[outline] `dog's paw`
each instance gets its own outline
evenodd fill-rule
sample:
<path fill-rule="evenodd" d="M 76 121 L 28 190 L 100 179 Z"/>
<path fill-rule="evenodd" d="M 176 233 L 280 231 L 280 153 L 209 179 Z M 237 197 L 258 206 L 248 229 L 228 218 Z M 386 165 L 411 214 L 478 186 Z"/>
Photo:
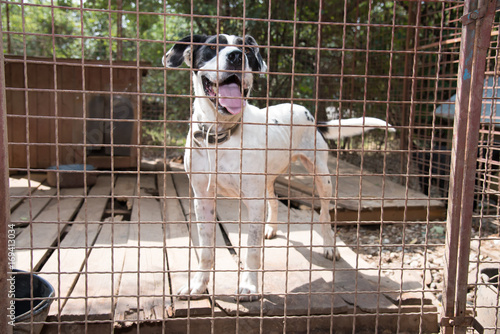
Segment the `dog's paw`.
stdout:
<path fill-rule="evenodd" d="M 187 284 L 181 288 L 178 292 L 179 299 L 188 299 L 189 296 L 192 299 L 199 299 L 203 297 L 204 297 L 204 295 L 208 293 L 206 284 L 192 280 L 189 285 Z"/>
<path fill-rule="evenodd" d="M 250 302 L 255 301 L 260 299 L 260 295 L 258 293 L 257 287 L 252 285 L 240 285 L 238 292 L 238 294 L 236 297 L 239 301 L 244 302 Z"/>
<path fill-rule="evenodd" d="M 266 224 L 265 227 L 265 238 L 267 239 L 271 239 L 275 237 L 277 232 L 277 226 L 274 224 Z"/>
<path fill-rule="evenodd" d="M 324 250 L 324 254 L 325 258 L 330 259 L 328 260 L 333 260 L 335 255 L 335 260 L 337 261 L 341 259 L 341 257 L 339 252 L 335 247 L 335 249 L 332 247 L 325 247 Z"/>

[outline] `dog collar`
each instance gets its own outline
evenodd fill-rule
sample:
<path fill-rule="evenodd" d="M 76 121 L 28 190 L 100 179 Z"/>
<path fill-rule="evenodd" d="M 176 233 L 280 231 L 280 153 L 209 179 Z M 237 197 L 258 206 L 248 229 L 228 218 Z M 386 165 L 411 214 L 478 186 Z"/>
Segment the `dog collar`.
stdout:
<path fill-rule="evenodd" d="M 220 132 L 213 133 L 209 133 L 210 129 L 209 129 L 204 125 L 199 125 L 199 129 L 193 133 L 193 137 L 198 146 L 201 146 L 200 142 L 207 140 L 209 144 L 221 144 L 229 140 L 233 132 L 237 129 L 240 124 L 237 123 L 230 128 Z M 208 137 L 207 135 L 208 132 Z"/>

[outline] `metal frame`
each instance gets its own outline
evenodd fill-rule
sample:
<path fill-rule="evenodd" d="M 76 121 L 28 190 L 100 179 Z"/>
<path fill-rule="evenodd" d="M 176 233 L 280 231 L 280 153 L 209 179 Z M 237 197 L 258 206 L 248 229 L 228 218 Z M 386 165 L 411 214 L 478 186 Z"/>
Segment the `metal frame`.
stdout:
<path fill-rule="evenodd" d="M 8 323 L 12 321 L 10 312 L 8 311 L 11 305 L 10 281 L 11 275 L 7 274 L 12 270 L 12 262 L 7 259 L 11 259 L 9 252 L 10 247 L 9 242 L 8 224 L 10 223 L 9 186 L 8 156 L 7 155 L 8 150 L 7 129 L 7 113 L 5 91 L 5 83 L 4 60 L 3 43 L 0 43 L 0 135 L 0 212 L 0 222 L 1 226 L 0 235 L 0 251 L 2 255 L 0 261 L 0 293 L 5 297 L 1 299 L 0 306 L 3 311 L 0 321 L 0 328 L 4 329 L 7 334 L 12 333 L 13 327 Z M 0 30 L 0 38 L 2 34 Z"/>
<path fill-rule="evenodd" d="M 448 210 L 446 249 L 446 255 L 447 267 L 445 271 L 445 286 L 443 292 L 443 311 L 445 317 L 441 323 L 445 333 L 465 333 L 467 328 L 466 313 L 466 303 L 472 218 L 474 197 L 469 195 L 474 193 L 474 189 L 480 122 L 486 59 L 486 55 L 490 42 L 490 37 L 497 1 L 471 1 L 465 3 L 462 33 L 461 53 L 458 77 L 458 83 L 452 152 L 450 191 Z"/>
<path fill-rule="evenodd" d="M 336 104 L 346 115 L 362 104 L 361 116 L 369 116 L 368 105 L 386 106 L 384 117 L 400 122 L 396 125 L 401 134 L 399 148 L 388 145 L 386 132 L 381 169 L 376 175 L 381 177 L 381 193 L 375 199 L 387 204 L 389 201 L 402 200 L 404 208 L 401 241 L 386 245 L 383 239 L 389 224 L 400 222 L 384 216 L 390 211 L 382 204 L 379 218 L 363 221 L 362 197 L 369 181 L 362 181 L 368 155 L 380 151 L 363 135 L 359 143 L 346 143 L 349 152 L 355 152 L 361 161 L 359 171 L 350 171 L 342 177 L 360 177 L 357 192 L 341 199 L 340 182 L 335 182 L 333 214 L 335 231 L 344 228 L 336 222 L 342 216 L 341 200 L 358 201 L 349 222 L 354 225 L 356 240 L 338 247 L 352 248 L 359 252 L 352 254 L 355 265 L 349 270 L 333 264 L 333 280 L 337 271 L 355 273 L 354 291 L 336 291 L 332 282 L 331 314 L 315 314 L 309 307 L 320 293 L 312 291 L 284 291 L 284 314 L 268 315 L 264 312 L 265 300 L 259 302 L 260 311 L 249 315 L 240 310 L 246 305 L 237 301 L 235 315 L 222 314 L 218 294 L 211 292 L 208 312 L 200 316 L 197 313 L 199 305 L 193 300 L 186 301 L 186 317 L 179 319 L 172 316 L 177 311 L 167 302 L 175 298 L 175 293 L 164 286 L 161 297 L 166 314 L 160 321 L 162 330 L 183 328 L 190 333 L 209 326 L 212 332 L 230 328 L 237 331 L 250 323 L 261 332 L 266 332 L 266 325 L 281 322 L 281 331 L 293 330 L 297 323 L 308 331 L 314 331 L 316 322 L 325 323 L 333 333 L 337 328 L 351 328 L 353 333 L 374 317 L 375 331 L 381 331 L 384 319 L 391 319 L 397 332 L 404 331 L 404 296 L 409 291 L 404 287 L 404 274 L 423 271 L 423 284 L 430 268 L 426 262 L 422 268 L 409 268 L 403 261 L 415 246 L 407 240 L 407 229 L 413 225 L 425 225 L 424 260 L 430 247 L 440 247 L 429 242 L 431 228 L 442 223 L 431 221 L 430 201 L 447 199 L 441 196 L 430 195 L 425 200 L 427 204 L 426 220 L 420 223 L 409 222 L 412 180 L 422 176 L 420 171 L 414 172 L 412 155 L 416 150 L 411 143 L 418 136 L 413 129 L 419 128 L 431 132 L 430 143 L 437 143 L 435 131 L 449 126 L 436 123 L 419 123 L 415 119 L 420 114 L 418 96 L 424 90 L 434 94 L 432 101 L 421 102 L 434 111 L 438 103 L 438 80 L 454 80 L 443 76 L 440 67 L 448 61 L 441 58 L 457 52 L 444 49 L 443 32 L 447 28 L 444 18 L 446 5 L 459 7 L 461 2 L 436 1 L 444 6 L 429 15 L 443 14 L 439 25 L 427 27 L 420 22 L 425 15 L 422 2 L 407 2 L 410 17 L 407 25 L 397 22 L 395 12 L 390 22 L 373 22 L 374 2 L 362 3 L 368 7 L 366 23 L 347 22 L 348 1 L 343 1 L 343 22 L 329 22 L 323 17 L 326 1 L 320 1 L 317 21 L 298 21 L 299 2 L 295 1 L 293 19 L 272 18 L 271 4 L 265 17 L 247 17 L 246 8 L 239 19 L 247 33 L 246 23 L 267 22 L 268 41 L 261 41 L 261 48 L 272 52 L 288 51 L 292 57 L 292 69 L 275 71 L 266 78 L 265 96 L 252 97 L 250 102 L 262 103 L 268 106 L 275 102 L 306 103 L 314 107 L 317 119 L 324 116 L 317 112 L 326 104 Z M 21 58 L 11 60 L 23 65 L 25 89 L 6 85 L 3 46 L 0 47 L 0 248 L 3 254 L 9 251 L 9 172 L 26 172 L 31 183 L 33 172 L 48 172 L 48 169 L 30 166 L 30 147 L 46 147 L 55 151 L 56 158 L 64 155 L 66 148 L 83 151 L 83 162 L 87 162 L 86 150 L 94 146 L 87 142 L 87 128 L 90 117 L 84 112 L 90 103 L 89 94 L 104 94 L 113 103 L 119 95 L 134 97 L 138 100 L 133 104 L 139 110 L 135 118 L 123 122 L 131 122 L 139 128 L 146 122 L 163 127 L 192 125 L 189 120 L 167 120 L 169 105 L 165 103 L 142 119 L 140 112 L 144 99 L 183 99 L 192 101 L 197 96 L 169 91 L 168 72 L 163 68 L 140 62 L 140 43 L 162 43 L 164 53 L 175 41 L 147 40 L 140 37 L 140 14 L 162 16 L 164 20 L 177 16 L 190 19 L 191 35 L 194 33 L 193 18 L 217 20 L 217 29 L 220 30 L 221 20 L 235 19 L 221 12 L 217 1 L 217 16 L 196 13 L 168 14 L 166 1 L 162 12 L 123 11 L 122 7 L 113 10 L 83 8 L 83 2 L 78 10 L 82 21 L 85 13 L 105 14 L 111 22 L 112 15 L 119 15 L 120 27 L 114 37 L 110 25 L 107 37 L 84 36 L 83 22 L 79 36 L 23 31 L 0 31 L 7 36 L 8 50 L 11 37 L 49 38 L 54 49 L 56 37 L 81 39 L 81 60 L 67 61 L 54 57 L 52 59 L 29 59 L 25 43 Z M 446 228 L 445 268 L 437 268 L 445 272 L 441 321 L 442 333 L 464 333 L 472 327 L 480 332 L 483 325 L 477 322 L 466 306 L 468 284 L 481 285 L 478 278 L 476 282 L 468 282 L 472 221 L 474 217 L 474 193 L 487 194 L 485 189 L 477 189 L 476 180 L 477 152 L 480 132 L 481 107 L 486 63 L 490 60 L 491 32 L 497 6 L 496 0 L 465 0 L 464 14 L 460 21 L 462 25 L 456 109 L 453 134 Z M 195 222 L 191 215 L 192 190 L 174 188 L 174 194 L 166 191 L 169 180 L 183 173 L 169 170 L 166 165 L 153 171 L 145 171 L 140 161 L 141 151 L 148 148 L 160 151 L 166 156 L 167 149 L 175 149 L 175 145 L 141 145 L 140 130 L 133 133 L 138 144 L 122 145 L 111 142 L 103 145 L 111 150 L 111 157 L 117 148 L 128 147 L 137 153 L 137 168 L 123 171 L 112 158 L 109 171 L 111 190 L 109 194 L 91 194 L 86 190 L 82 194 L 66 194 L 61 188 L 62 176 L 58 173 L 54 193 L 43 197 L 57 202 L 57 218 L 46 222 L 56 224 L 59 236 L 52 250 L 55 255 L 65 250 L 84 250 L 88 257 L 93 251 L 110 249 L 97 244 L 88 234 L 100 221 L 90 221 L 89 200 L 109 201 L 112 243 L 110 252 L 113 259 L 121 254 L 133 255 L 133 265 L 141 268 L 141 256 L 158 249 L 139 242 L 122 246 L 113 242 L 120 238 L 118 214 L 132 213 L 118 205 L 120 194 L 115 189 L 118 177 L 138 177 L 134 193 L 127 197 L 139 203 L 136 224 L 132 224 L 139 239 L 149 226 L 162 227 L 163 249 L 185 252 L 190 259 L 202 248 L 196 245 L 196 237 L 188 233 L 186 244 L 171 246 L 165 241 L 167 224 L 192 226 Z M 63 127 L 56 125 L 55 141 L 34 142 L 27 136 L 24 142 L 8 143 L 7 119 L 26 120 L 25 130 L 30 130 L 30 121 L 82 121 L 83 143 L 65 143 L 58 140 Z M 137 43 L 137 50 L 133 64 L 116 63 L 111 49 L 108 52 L 109 64 L 92 64 L 85 59 L 85 40 L 98 40 L 118 44 L 119 59 L 126 42 Z M 81 200 L 85 246 L 60 246 L 69 223 L 61 218 L 64 200 Z M 288 202 L 285 269 L 258 269 L 260 274 L 284 273 L 288 290 L 288 276 L 301 271 L 287 265 L 293 260 L 289 252 L 295 246 L 290 241 L 291 228 L 297 223 L 291 213 L 295 209 L 292 203 L 310 200 L 305 194 L 288 185 L 281 196 Z M 112 326 L 128 326 L 132 321 L 138 332 L 147 331 L 151 319 L 91 319 L 87 310 L 82 320 L 64 320 L 59 313 L 53 323 L 52 331 L 64 332 L 66 325 L 80 324 L 85 331 L 102 324 L 110 325 L 109 331 L 119 330 Z M 132 70 L 140 77 L 143 71 L 161 72 L 163 92 L 142 92 L 139 80 L 135 83 L 135 91 L 116 91 L 120 82 L 113 76 L 121 70 Z M 302 73 L 296 63 L 301 53 L 316 52 L 314 59 L 317 64 L 327 61 L 327 53 L 340 53 L 341 65 L 338 73 L 322 73 L 320 65 L 312 73 Z M 11 272 L 9 256 L 0 256 L 0 328 L 12 331 L 6 311 L 10 304 L 8 279 Z M 361 278 L 365 270 L 361 254 L 364 247 L 378 249 L 378 286 L 367 292 Z M 391 291 L 396 300 L 397 312 L 384 310 L 380 303 L 384 296 L 382 291 L 383 271 L 391 271 L 400 277 L 400 287 Z M 54 83 L 52 87 L 28 87 L 28 65 L 46 65 L 53 69 L 48 79 Z M 29 93 L 48 93 L 55 112 L 50 115 L 30 115 Z M 74 66 L 82 80 L 81 89 L 64 88 L 58 77 L 57 65 Z M 214 245 L 214 251 L 231 250 L 239 263 L 239 251 L 247 248 L 241 242 L 235 242 L 231 231 L 219 227 L 226 223 L 223 217 L 216 227 L 223 234 L 225 245 Z M 58 103 L 66 93 L 82 94 L 82 116 L 66 115 Z M 291 25 L 293 33 L 293 45 L 274 45 L 270 36 L 271 24 Z M 104 68 L 109 70 L 109 90 L 93 89 L 85 83 L 90 69 Z M 425 316 L 438 314 L 428 310 L 422 301 L 430 290 L 425 287 L 414 291 L 421 298 L 411 313 L 418 319 L 420 332 L 425 332 Z M 130 267 L 113 267 L 101 273 L 113 277 L 133 277 L 137 291 L 141 291 L 141 270 Z M 179 217 L 154 220 L 142 205 L 155 200 L 164 213 L 176 203 Z M 60 311 L 68 300 L 82 299 L 89 304 L 94 298 L 109 298 L 115 311 L 116 301 L 124 296 L 113 293 L 110 295 L 89 296 L 88 285 L 82 297 L 54 297 Z M 7 114 L 6 92 L 24 94 L 26 114 Z M 27 167 L 10 168 L 7 166 L 9 147 L 26 149 Z M 376 50 L 372 37 L 378 29 L 388 29 L 392 34 L 390 50 Z M 290 78 L 289 96 L 271 97 L 273 76 Z M 158 270 L 144 273 L 162 275 L 164 284 L 170 274 L 190 274 L 196 270 L 191 262 L 182 270 L 167 266 L 168 261 Z M 295 96 L 295 81 L 314 77 L 314 96 Z M 362 224 L 376 223 L 381 225 L 378 240 L 364 246 Z M 121 15 L 134 15 L 137 18 L 136 35 L 130 38 L 123 37 Z M 323 29 L 342 29 L 341 47 L 324 46 Z M 316 45 L 300 45 L 300 25 L 317 27 Z M 50 10 L 54 24 L 54 11 L 66 8 L 62 6 L 1 1 L 0 6 L 18 5 L 24 8 Z M 306 314 L 294 314 L 287 300 L 306 295 L 309 306 Z M 389 57 L 389 73 L 369 72 L 372 57 Z M 347 39 L 346 29 L 366 29 L 366 38 L 359 49 Z M 325 79 L 338 78 L 338 97 L 325 96 L 319 89 Z M 353 301 L 353 313 L 334 313 L 333 300 L 345 297 Z M 370 95 L 370 80 L 387 80 L 387 91 L 382 99 Z M 387 153 L 399 154 L 401 158 L 400 171 L 391 176 L 388 171 Z M 399 198 L 388 191 L 390 177 L 400 178 L 406 190 Z M 383 260 L 384 250 L 398 250 L 402 264 L 387 265 Z M 370 315 L 355 306 L 363 305 L 363 299 L 376 296 L 376 311 Z M 395 31 L 406 29 L 406 50 L 395 50 Z M 243 226 L 247 223 L 243 217 L 241 199 L 238 204 L 237 235 L 241 238 Z M 420 40 L 419 31 L 439 31 L 439 41 Z M 363 69 L 349 68 L 349 57 L 364 57 Z M 145 297 L 159 297 L 152 293 L 134 293 L 128 297 L 138 305 Z M 28 202 L 28 225 L 31 227 L 35 217 L 31 217 L 33 195 L 30 191 L 25 200 Z M 39 249 L 35 245 L 36 236 L 31 232 L 30 243 L 23 250 L 31 251 L 31 266 L 33 263 L 33 252 Z M 151 176 L 157 179 L 158 194 L 145 192 Z M 309 267 L 309 286 L 313 273 L 331 272 L 326 268 L 315 268 L 312 260 Z M 239 281 L 240 268 L 211 270 L 214 276 L 224 272 L 236 274 Z M 111 116 L 92 118 L 92 121 L 110 121 L 113 125 L 122 121 Z M 79 269 L 86 280 L 97 273 L 87 267 Z M 419 56 L 437 56 L 437 62 L 419 63 Z M 313 260 L 313 237 L 303 251 Z M 339 148 L 331 149 L 331 155 L 339 160 L 346 154 Z M 394 63 L 395 55 L 404 57 L 404 67 L 402 71 Z M 448 27 L 449 38 L 457 39 L 460 34 L 455 27 Z M 85 170 L 84 184 L 99 173 Z M 51 274 L 67 275 L 75 272 L 61 268 Z M 341 175 L 341 166 L 338 162 L 331 175 Z M 424 177 L 432 178 L 432 159 Z M 391 109 L 401 107 L 403 120 Z M 360 1 L 348 9 L 360 11 Z M 425 69 L 437 66 L 437 72 L 430 74 Z M 217 283 L 212 281 L 209 290 L 216 291 Z M 189 73 L 189 68 L 179 69 L 179 72 Z M 440 150 L 430 149 L 431 156 Z M 111 138 L 116 130 L 110 127 Z M 266 61 L 273 59 L 269 52 Z M 357 92 L 356 87 L 362 87 L 362 92 Z M 11 198 L 23 199 L 15 194 Z"/>

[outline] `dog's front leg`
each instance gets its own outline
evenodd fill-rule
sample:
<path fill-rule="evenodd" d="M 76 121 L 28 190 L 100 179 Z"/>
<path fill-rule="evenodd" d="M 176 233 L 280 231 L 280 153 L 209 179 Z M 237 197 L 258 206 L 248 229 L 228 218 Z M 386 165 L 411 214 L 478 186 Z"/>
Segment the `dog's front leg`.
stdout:
<path fill-rule="evenodd" d="M 275 237 L 277 232 L 277 224 L 276 224 L 278 217 L 278 204 L 279 206 L 278 200 L 275 194 L 274 187 L 274 179 L 268 183 L 267 190 L 267 219 L 265 229 L 265 239 L 271 239 Z"/>
<path fill-rule="evenodd" d="M 198 223 L 197 223 L 200 246 L 200 261 L 198 266 L 198 270 L 194 276 L 178 293 L 181 298 L 187 298 L 188 295 L 192 295 L 194 299 L 200 295 L 206 293 L 208 284 L 210 277 L 210 271 L 213 267 L 214 261 L 214 257 L 215 219 L 214 200 L 210 199 L 195 199 L 194 202 L 195 211 Z"/>
<path fill-rule="evenodd" d="M 255 200 L 247 201 L 247 206 L 249 215 L 249 219 L 255 222 L 254 224 L 250 224 L 248 233 L 247 250 L 244 270 L 242 274 L 239 286 L 239 301 L 253 301 L 259 299 L 258 292 L 258 271 L 261 267 L 261 256 L 263 243 L 264 225 L 264 214 L 265 206 L 263 201 Z"/>

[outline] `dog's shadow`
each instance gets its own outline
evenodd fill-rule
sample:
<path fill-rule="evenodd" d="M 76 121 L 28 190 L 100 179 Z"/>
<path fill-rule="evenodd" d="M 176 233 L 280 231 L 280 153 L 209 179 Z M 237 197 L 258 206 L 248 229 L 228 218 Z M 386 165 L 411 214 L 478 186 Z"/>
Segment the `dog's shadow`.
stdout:
<path fill-rule="evenodd" d="M 229 315 L 233 316 L 237 314 L 242 315 L 260 315 L 261 313 L 267 316 L 283 316 L 286 311 L 286 315 L 305 315 L 310 309 L 310 314 L 329 314 L 332 310 L 336 313 L 344 313 L 348 311 L 348 306 L 344 301 L 340 295 L 333 293 L 332 287 L 333 285 L 320 278 L 315 280 L 310 283 L 306 283 L 287 292 L 280 294 L 269 292 L 260 295 L 258 300 L 250 302 L 239 302 L 235 300 L 235 296 L 223 295 L 219 296 L 215 296 L 215 304 Z"/>
<path fill-rule="evenodd" d="M 344 313 L 352 309 L 353 305 L 367 312 L 374 311 L 381 307 L 387 310 L 398 307 L 392 302 L 396 297 L 389 299 L 386 291 L 399 291 L 402 284 L 383 276 L 380 270 L 367 264 L 337 236 L 335 244 L 341 255 L 341 260 L 335 261 L 325 258 L 323 254 L 323 240 L 321 236 L 321 224 L 310 224 L 313 213 L 308 211 L 298 212 L 291 218 L 287 217 L 286 210 L 279 210 L 277 234 L 275 238 L 264 240 L 262 272 L 259 270 L 259 299 L 251 302 L 236 302 L 238 277 L 242 272 L 229 271 L 217 273 L 214 278 L 214 292 L 209 295 L 211 301 L 229 315 L 294 315 Z M 232 249 L 237 259 L 243 262 L 249 225 L 238 223 L 247 219 L 245 206 L 241 207 L 242 213 L 235 209 L 230 200 L 218 201 L 218 212 L 223 215 L 219 225 L 227 237 L 226 244 L 228 249 Z M 406 276 L 403 289 L 422 289 L 418 281 L 409 282 Z"/>
<path fill-rule="evenodd" d="M 307 245 L 299 241 L 290 238 L 289 242 L 291 247 L 293 247 L 299 254 L 303 256 L 305 260 L 309 261 L 312 265 L 317 266 L 324 268 L 333 268 L 332 260 L 330 260 L 324 257 L 321 246 L 315 246 Z M 287 236 L 279 234 L 274 238 L 278 239 L 282 239 L 287 240 Z"/>
<path fill-rule="evenodd" d="M 345 313 L 352 309 L 353 305 L 365 312 L 375 312 L 379 309 L 383 309 L 388 312 L 397 312 L 397 294 L 388 291 L 397 291 L 401 289 L 400 283 L 383 276 L 379 268 L 371 267 L 366 263 L 337 236 L 336 243 L 341 255 L 341 259 L 335 262 L 324 257 L 323 248 L 320 244 L 321 239 L 313 238 L 315 242 L 303 241 L 309 238 L 311 229 L 307 225 L 295 226 L 294 230 L 307 235 L 288 234 L 285 225 L 281 225 L 274 239 L 266 240 L 266 246 L 264 250 L 264 269 L 259 282 L 263 291 L 259 300 L 250 302 L 237 302 L 234 295 L 211 296 L 214 303 L 230 315 L 261 315 L 276 316 L 291 315 Z M 403 290 L 421 289 L 421 284 L 411 277 L 403 283 Z M 269 258 L 278 254 L 270 252 L 266 257 L 266 252 L 273 248 L 281 250 L 281 258 Z"/>

